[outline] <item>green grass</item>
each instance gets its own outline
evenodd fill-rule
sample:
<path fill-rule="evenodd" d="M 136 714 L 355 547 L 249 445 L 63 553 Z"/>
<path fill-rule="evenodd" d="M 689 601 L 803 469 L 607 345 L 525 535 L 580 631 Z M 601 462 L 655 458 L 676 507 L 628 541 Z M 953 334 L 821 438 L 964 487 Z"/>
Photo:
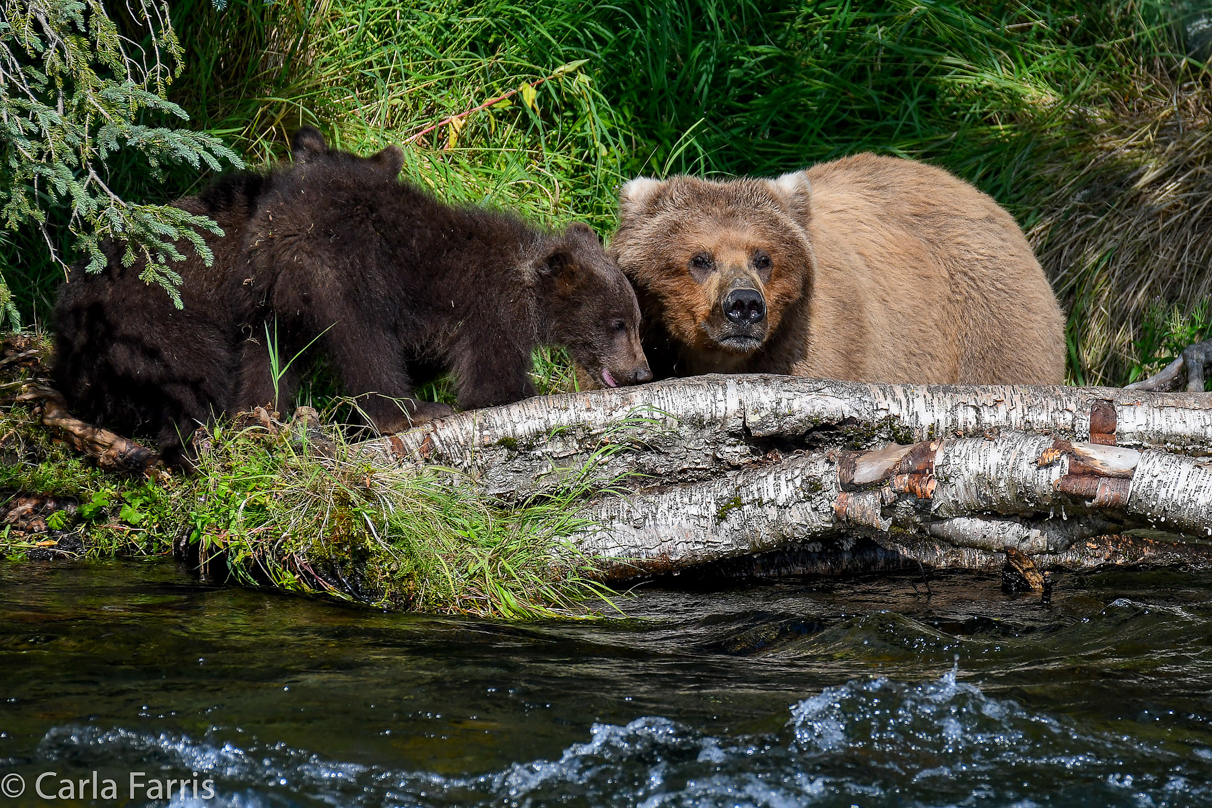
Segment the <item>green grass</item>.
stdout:
<path fill-rule="evenodd" d="M 1139 363 L 1131 369 L 1130 382 L 1138 381 L 1163 369 L 1181 354 L 1184 348 L 1194 343 L 1212 339 L 1212 299 L 1206 298 L 1190 313 L 1186 313 L 1177 306 L 1166 308 L 1156 300 L 1147 311 L 1135 348 Z M 1205 382 L 1205 388 L 1212 389 L 1212 378 Z"/>
<path fill-rule="evenodd" d="M 199 459 L 199 474 L 184 481 L 174 511 L 188 529 L 188 539 L 206 568 L 216 567 L 237 581 L 292 591 L 319 593 L 396 609 L 528 619 L 583 611 L 586 601 L 608 595 L 593 579 L 593 561 L 575 549 L 571 537 L 593 527 L 576 516 L 572 502 L 582 493 L 574 489 L 512 508 L 484 498 L 468 480 L 447 469 L 398 470 L 377 466 L 330 431 L 325 438 L 333 443 L 327 457 L 308 451 L 306 434 L 220 426 L 211 435 L 211 446 Z"/>

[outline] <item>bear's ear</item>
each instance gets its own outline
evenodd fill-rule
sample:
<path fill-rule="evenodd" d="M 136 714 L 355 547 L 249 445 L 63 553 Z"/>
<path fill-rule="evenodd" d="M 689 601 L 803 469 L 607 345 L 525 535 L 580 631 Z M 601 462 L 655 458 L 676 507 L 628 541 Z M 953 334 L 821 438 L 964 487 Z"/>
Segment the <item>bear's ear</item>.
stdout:
<path fill-rule="evenodd" d="M 304 126 L 297 131 L 292 140 L 292 157 L 296 163 L 304 163 L 327 153 L 328 149 L 325 139 L 318 130 L 310 126 Z"/>
<path fill-rule="evenodd" d="M 812 189 L 806 171 L 800 171 L 788 173 L 767 182 L 772 191 L 779 197 L 784 200 L 790 209 L 801 216 L 806 217 L 810 214 Z"/>
<path fill-rule="evenodd" d="M 666 183 L 662 181 L 646 177 L 638 177 L 626 183 L 620 191 L 620 218 L 642 215 L 649 207 Z"/>
<path fill-rule="evenodd" d="M 580 269 L 576 262 L 565 246 L 559 245 L 546 254 L 538 263 L 538 272 L 541 278 L 551 284 L 557 293 L 562 296 L 570 296 L 576 291 L 580 277 Z"/>
<path fill-rule="evenodd" d="M 384 170 L 388 171 L 393 179 L 399 175 L 403 165 L 403 153 L 398 146 L 390 145 L 368 159 L 381 166 Z"/>
<path fill-rule="evenodd" d="M 597 234 L 592 227 L 585 223 L 581 222 L 574 222 L 567 227 L 567 235 L 572 236 L 579 236 L 591 239 L 600 244 L 600 240 Z"/>

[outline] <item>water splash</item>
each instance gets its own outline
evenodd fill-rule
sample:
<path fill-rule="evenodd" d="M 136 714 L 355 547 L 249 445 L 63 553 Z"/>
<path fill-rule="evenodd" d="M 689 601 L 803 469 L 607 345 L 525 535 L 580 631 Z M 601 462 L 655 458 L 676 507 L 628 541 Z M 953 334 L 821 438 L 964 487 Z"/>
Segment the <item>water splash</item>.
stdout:
<path fill-rule="evenodd" d="M 44 737 L 38 752 L 45 761 L 81 767 L 136 765 L 173 772 L 197 771 L 217 781 L 219 796 L 204 805 L 256 808 L 286 804 L 347 805 L 483 805 L 534 806 L 562 803 L 640 806 L 746 806 L 772 808 L 812 805 L 1013 806 L 1183 806 L 1212 803 L 1212 752 L 1200 749 L 1193 760 L 1130 737 L 1106 735 L 1074 722 L 1027 710 L 1013 700 L 990 698 L 952 669 L 936 680 L 910 683 L 876 677 L 827 688 L 792 705 L 783 733 L 715 738 L 658 715 L 638 718 L 624 725 L 594 723 L 586 741 L 568 746 L 558 758 L 523 762 L 477 776 L 451 777 L 428 771 L 403 771 L 326 759 L 281 743 L 237 746 L 230 742 L 84 726 L 55 728 Z M 200 801 L 178 796 L 171 804 L 176 808 L 200 808 Z"/>

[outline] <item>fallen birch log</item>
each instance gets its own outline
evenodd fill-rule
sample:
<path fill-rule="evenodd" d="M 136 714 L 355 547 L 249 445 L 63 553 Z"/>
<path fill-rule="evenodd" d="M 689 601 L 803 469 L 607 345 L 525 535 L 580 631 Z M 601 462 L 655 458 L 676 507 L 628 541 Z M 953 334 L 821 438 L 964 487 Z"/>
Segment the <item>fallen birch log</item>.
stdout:
<path fill-rule="evenodd" d="M 532 399 L 505 407 L 466 413 L 363 445 L 375 462 L 409 467 L 436 462 L 462 470 L 489 494 L 515 501 L 577 483 L 586 493 L 585 513 L 599 526 L 581 539 L 582 549 L 607 559 L 613 577 L 663 572 L 727 558 L 784 549 L 838 545 L 866 536 L 912 560 L 988 569 L 1008 546 L 1067 567 L 1080 542 L 1144 530 L 1162 534 L 1186 563 L 1212 564 L 1212 488 L 1212 428 L 1212 395 L 1147 393 L 1104 388 L 968 387 L 863 384 L 773 376 L 705 376 L 632 388 Z M 1138 549 L 1123 556 L 1141 559 L 1166 555 L 1129 536 Z"/>

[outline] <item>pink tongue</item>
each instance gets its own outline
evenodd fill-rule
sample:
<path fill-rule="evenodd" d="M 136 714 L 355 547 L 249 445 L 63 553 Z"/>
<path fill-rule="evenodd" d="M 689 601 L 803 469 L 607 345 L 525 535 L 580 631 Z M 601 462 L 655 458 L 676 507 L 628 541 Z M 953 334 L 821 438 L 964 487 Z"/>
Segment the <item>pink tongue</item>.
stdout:
<path fill-rule="evenodd" d="M 602 377 L 607 386 L 612 388 L 617 387 L 617 383 L 611 374 L 608 369 L 602 369 Z"/>

